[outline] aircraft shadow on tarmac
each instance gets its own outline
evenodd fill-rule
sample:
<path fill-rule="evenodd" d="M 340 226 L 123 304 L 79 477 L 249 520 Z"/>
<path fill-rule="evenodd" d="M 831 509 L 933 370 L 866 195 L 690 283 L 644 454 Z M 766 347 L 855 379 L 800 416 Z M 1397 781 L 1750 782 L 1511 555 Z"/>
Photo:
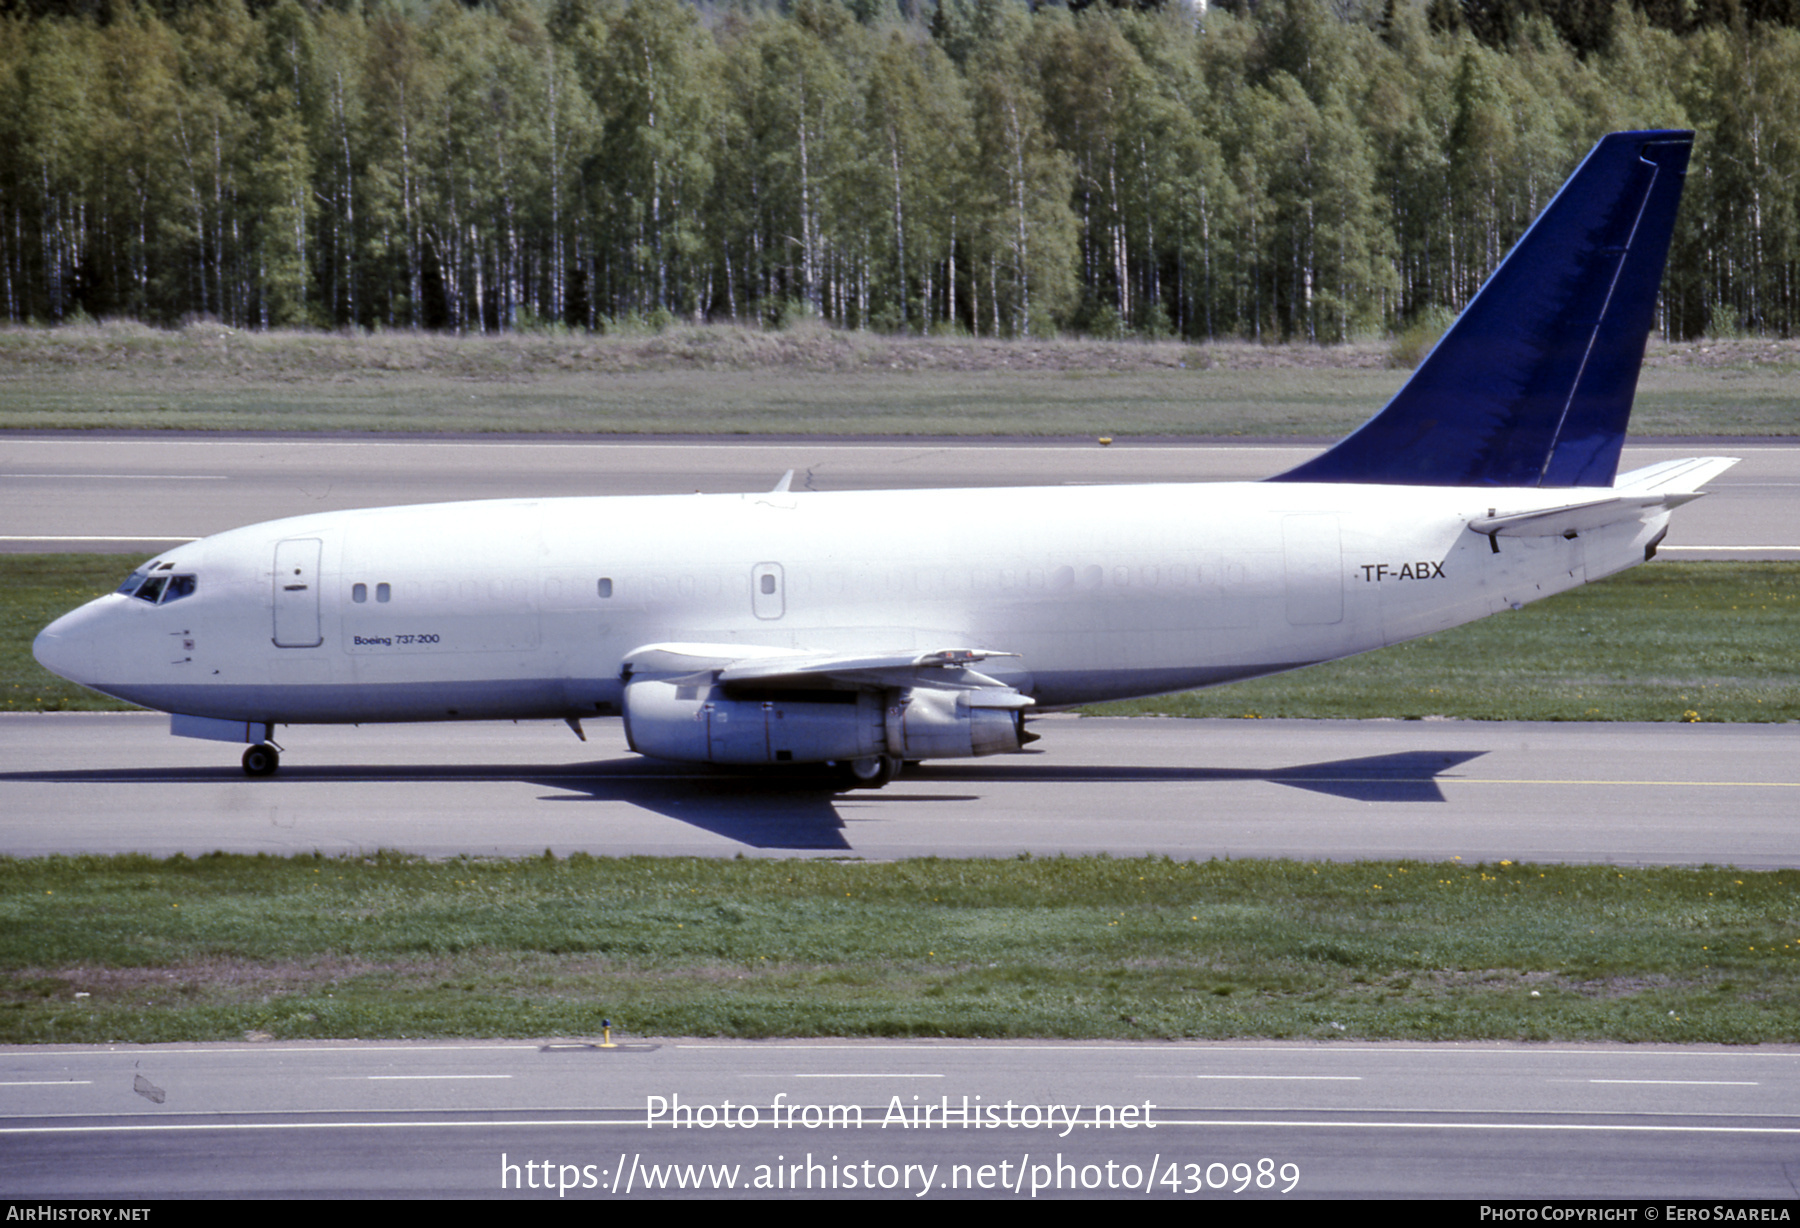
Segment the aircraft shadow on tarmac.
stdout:
<path fill-rule="evenodd" d="M 1021 757 L 928 763 L 911 770 L 883 791 L 847 791 L 827 771 L 799 769 L 777 772 L 681 767 L 635 757 L 562 765 L 284 766 L 278 779 L 256 783 L 256 788 L 278 790 L 286 784 L 519 781 L 558 791 L 539 799 L 548 802 L 610 801 L 631 804 L 755 848 L 851 851 L 838 805 L 841 800 L 885 806 L 980 801 L 986 785 L 1040 783 L 1187 783 L 1265 781 L 1361 802 L 1445 802 L 1438 777 L 1487 751 L 1411 751 L 1274 768 L 1230 768 L 1115 765 L 1053 765 L 1019 761 Z M 0 773 L 0 780 L 152 784 L 244 782 L 238 768 L 124 769 Z M 908 792 L 908 783 L 958 784 L 971 790 L 953 794 Z"/>

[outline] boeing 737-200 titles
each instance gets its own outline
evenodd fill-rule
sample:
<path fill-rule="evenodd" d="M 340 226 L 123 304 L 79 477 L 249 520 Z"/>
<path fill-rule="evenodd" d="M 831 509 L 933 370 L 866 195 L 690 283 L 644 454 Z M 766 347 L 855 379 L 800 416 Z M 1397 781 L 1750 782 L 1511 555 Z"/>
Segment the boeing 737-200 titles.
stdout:
<path fill-rule="evenodd" d="M 838 764 L 847 784 L 882 785 L 905 762 L 1016 751 L 1033 738 L 1023 721 L 1033 711 L 1226 683 L 1349 656 L 1518 607 L 1652 558 L 1672 512 L 1734 461 L 1701 457 L 1616 473 L 1692 143 L 1691 132 L 1618 132 L 1601 140 L 1396 396 L 1359 430 L 1302 466 L 1260 483 L 935 491 L 770 493 L 491 501 L 320 513 L 242 528 L 176 547 L 141 566 L 116 590 L 59 619 L 36 637 L 35 656 L 52 671 L 98 691 L 172 714 L 172 733 L 248 744 L 242 764 L 254 776 L 275 771 L 277 725 L 546 718 L 622 715 L 630 747 L 647 756 L 698 764 Z"/>

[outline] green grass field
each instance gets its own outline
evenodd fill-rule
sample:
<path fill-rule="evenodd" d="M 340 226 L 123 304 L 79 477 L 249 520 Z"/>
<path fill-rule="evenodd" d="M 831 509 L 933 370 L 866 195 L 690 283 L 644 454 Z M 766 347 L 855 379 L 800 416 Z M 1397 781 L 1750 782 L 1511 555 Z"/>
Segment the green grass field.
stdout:
<path fill-rule="evenodd" d="M 1077 859 L 863 863 L 648 858 L 430 862 L 396 855 L 344 859 L 216 856 L 160 862 L 138 857 L 0 860 L 0 1043 L 166 1042 L 248 1038 L 589 1035 L 606 1016 L 626 1035 L 1219 1038 L 1224 1037 L 1666 1041 L 1686 1043 L 1800 1042 L 1800 873 L 1406 862 L 1328 863 Z"/>
<path fill-rule="evenodd" d="M 1406 372 L 1391 366 L 1392 342 L 1372 341 L 1338 347 L 1173 342 L 1015 341 L 845 333 L 811 325 L 776 333 L 720 325 L 621 335 L 527 334 L 487 337 L 400 334 L 244 333 L 201 323 L 174 332 L 113 323 L 56 329 L 0 328 L 0 429 L 146 429 L 323 431 L 1076 436 L 1086 435 L 1337 436 L 1360 424 L 1398 387 Z M 1652 344 L 1631 429 L 1638 435 L 1790 435 L 1800 431 L 1792 400 L 1800 344 L 1780 341 Z"/>
<path fill-rule="evenodd" d="M 1385 718 L 1614 721 L 1800 721 L 1800 563 L 1657 562 L 1511 612 L 1359 657 L 1227 687 L 1097 707 L 1100 714 L 1229 717 Z"/>

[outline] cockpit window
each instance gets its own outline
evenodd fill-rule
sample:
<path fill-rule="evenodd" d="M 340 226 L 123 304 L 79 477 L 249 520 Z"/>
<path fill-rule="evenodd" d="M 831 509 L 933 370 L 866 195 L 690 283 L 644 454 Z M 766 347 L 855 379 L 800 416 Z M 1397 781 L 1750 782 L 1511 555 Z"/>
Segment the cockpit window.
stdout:
<path fill-rule="evenodd" d="M 193 575 L 150 575 L 146 570 L 133 573 L 115 592 L 131 596 L 152 604 L 166 604 L 193 594 L 197 588 L 197 577 Z"/>

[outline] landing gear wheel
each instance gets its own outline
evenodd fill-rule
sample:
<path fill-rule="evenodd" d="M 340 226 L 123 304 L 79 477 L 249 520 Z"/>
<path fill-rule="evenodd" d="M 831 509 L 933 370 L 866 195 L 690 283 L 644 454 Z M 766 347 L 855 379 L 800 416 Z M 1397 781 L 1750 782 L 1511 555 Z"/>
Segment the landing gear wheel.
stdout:
<path fill-rule="evenodd" d="M 891 756 L 882 755 L 849 761 L 843 765 L 850 788 L 879 788 L 885 786 L 899 773 L 900 761 Z"/>
<path fill-rule="evenodd" d="M 274 775 L 279 766 L 279 750 L 269 742 L 250 746 L 242 756 L 242 768 L 247 775 L 254 777 Z"/>

